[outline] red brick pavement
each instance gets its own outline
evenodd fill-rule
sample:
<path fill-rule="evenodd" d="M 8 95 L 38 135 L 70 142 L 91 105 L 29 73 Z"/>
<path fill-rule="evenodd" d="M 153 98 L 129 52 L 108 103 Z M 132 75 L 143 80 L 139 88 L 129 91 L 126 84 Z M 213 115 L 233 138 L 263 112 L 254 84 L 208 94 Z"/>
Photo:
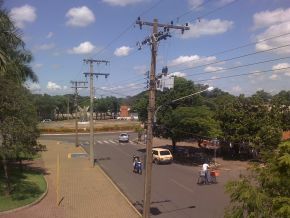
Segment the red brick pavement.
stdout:
<path fill-rule="evenodd" d="M 49 187 L 48 192 L 45 198 L 37 204 L 27 208 L 14 212 L 6 214 L 0 214 L 0 218 L 83 218 L 81 217 L 88 218 L 92 217 L 101 218 L 135 218 L 140 217 L 140 215 L 119 190 L 112 183 L 109 179 L 98 166 L 93 168 L 89 166 L 89 162 L 87 158 L 78 158 L 68 159 L 68 153 L 75 152 L 83 152 L 79 149 L 70 144 L 65 144 L 54 141 L 42 141 L 41 143 L 47 145 L 48 151 L 42 153 L 43 162 L 37 162 L 39 167 L 44 167 L 47 173 L 45 176 Z M 60 191 L 62 200 L 59 207 L 56 204 L 56 162 L 58 152 L 60 155 Z"/>

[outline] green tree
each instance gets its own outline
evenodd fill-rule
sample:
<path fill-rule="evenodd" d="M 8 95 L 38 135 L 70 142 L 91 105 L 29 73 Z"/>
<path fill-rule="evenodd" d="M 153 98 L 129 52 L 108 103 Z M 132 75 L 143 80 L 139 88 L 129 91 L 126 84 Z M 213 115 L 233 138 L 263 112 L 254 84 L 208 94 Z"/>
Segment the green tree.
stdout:
<path fill-rule="evenodd" d="M 148 105 L 148 94 L 147 92 L 143 92 L 139 94 L 138 93 L 137 97 L 132 106 L 132 110 L 137 112 L 138 114 L 139 120 L 144 123 L 147 121 L 148 117 L 148 113 L 147 109 Z"/>
<path fill-rule="evenodd" d="M 7 186 L 6 194 L 10 193 L 8 162 L 8 161 L 18 159 L 31 154 L 33 151 L 33 146 L 37 145 L 36 140 L 38 133 L 36 127 L 37 120 L 30 99 L 29 92 L 23 87 L 23 83 L 28 79 L 34 81 L 38 80 L 36 76 L 29 66 L 32 57 L 29 51 L 24 48 L 24 43 L 21 38 L 18 30 L 10 19 L 6 11 L 2 7 L 4 2 L 0 0 L 0 158 L 2 162 Z"/>
<path fill-rule="evenodd" d="M 35 152 L 35 148 L 37 145 L 37 138 L 39 135 L 37 128 L 37 115 L 32 102 L 30 101 L 31 97 L 29 92 L 24 88 L 20 85 L 11 80 L 0 78 L 0 101 L 1 105 L 0 110 L 0 158 L 2 161 L 4 169 L 7 187 L 7 195 L 11 191 L 9 183 L 10 182 L 9 177 L 8 162 L 15 160 L 20 160 L 31 157 Z"/>
<path fill-rule="evenodd" d="M 164 109 L 164 115 L 161 119 L 161 125 L 162 131 L 160 131 L 160 135 L 166 138 L 171 138 L 173 147 L 175 150 L 176 142 L 195 137 L 219 137 L 221 134 L 219 124 L 214 118 L 214 113 L 205 106 L 198 106 L 196 107 L 179 107 L 173 110 L 169 111 L 168 112 L 168 108 Z"/>
<path fill-rule="evenodd" d="M 276 118 L 281 120 L 281 126 L 284 131 L 290 130 L 290 91 L 282 91 L 277 94 L 278 95 L 273 96 L 272 103 L 272 110 L 274 111 L 278 118 Z"/>
<path fill-rule="evenodd" d="M 20 36 L 20 31 L 15 27 L 13 23 L 10 19 L 8 15 L 7 11 L 2 8 L 3 4 L 3 1 L 0 1 L 0 76 L 8 77 L 13 79 L 20 83 L 26 81 L 26 79 L 30 79 L 33 81 L 38 81 L 36 76 L 29 65 L 32 59 L 31 53 L 24 48 L 25 45 Z"/>
<path fill-rule="evenodd" d="M 252 174 L 248 176 L 241 176 L 239 180 L 230 182 L 227 184 L 226 189 L 230 195 L 231 203 L 226 213 L 225 217 L 230 218 L 240 218 L 244 217 L 255 218 L 270 218 L 274 217 L 279 218 L 286 218 L 290 217 L 290 145 L 290 141 L 280 144 L 277 149 L 276 149 L 264 156 L 264 164 L 257 164 L 252 167 Z"/>
<path fill-rule="evenodd" d="M 266 148 L 271 149 L 276 148 L 280 141 L 282 132 L 280 127 L 281 123 L 274 112 L 269 109 L 269 104 L 265 104 L 262 98 L 255 96 L 247 98 L 243 96 L 238 97 L 228 102 L 224 102 L 224 105 L 219 105 L 219 109 L 217 112 L 217 118 L 220 122 L 224 140 L 230 142 L 235 143 L 239 143 L 244 142 L 258 150 Z"/>

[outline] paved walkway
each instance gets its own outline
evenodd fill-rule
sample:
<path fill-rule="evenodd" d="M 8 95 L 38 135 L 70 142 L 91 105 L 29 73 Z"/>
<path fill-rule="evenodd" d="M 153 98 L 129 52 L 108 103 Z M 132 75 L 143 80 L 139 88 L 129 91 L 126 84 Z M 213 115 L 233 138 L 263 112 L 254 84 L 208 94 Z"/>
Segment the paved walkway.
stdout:
<path fill-rule="evenodd" d="M 39 161 L 39 167 L 44 167 L 46 170 L 46 179 L 49 185 L 48 193 L 44 199 L 39 203 L 31 207 L 15 212 L 3 215 L 0 215 L 1 218 L 32 218 L 83 218 L 81 217 L 88 218 L 136 218 L 141 216 L 128 201 L 125 197 L 116 187 L 101 169 L 97 166 L 92 168 L 88 159 L 86 158 L 68 158 L 68 153 L 79 152 L 83 152 L 80 148 L 76 148 L 71 144 L 67 144 L 54 141 L 40 141 L 47 146 L 47 151 L 42 154 L 43 162 Z M 57 154 L 60 153 L 60 198 L 63 198 L 59 206 L 56 206 L 56 170 Z"/>

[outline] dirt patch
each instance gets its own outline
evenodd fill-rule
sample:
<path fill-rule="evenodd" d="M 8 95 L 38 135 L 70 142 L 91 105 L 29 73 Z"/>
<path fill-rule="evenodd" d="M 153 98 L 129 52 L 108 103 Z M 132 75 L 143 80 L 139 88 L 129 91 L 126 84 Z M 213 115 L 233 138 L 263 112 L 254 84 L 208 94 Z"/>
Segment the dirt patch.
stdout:
<path fill-rule="evenodd" d="M 140 123 L 136 121 L 118 120 L 95 120 L 94 123 L 94 130 L 95 132 L 102 131 L 118 131 L 133 130 L 138 126 L 140 126 Z M 73 120 L 66 120 L 64 121 L 56 121 L 41 123 L 39 123 L 38 127 L 42 133 L 59 132 L 74 132 L 75 130 L 75 121 Z M 90 127 L 90 123 L 79 123 L 78 126 L 79 132 L 89 132 Z"/>

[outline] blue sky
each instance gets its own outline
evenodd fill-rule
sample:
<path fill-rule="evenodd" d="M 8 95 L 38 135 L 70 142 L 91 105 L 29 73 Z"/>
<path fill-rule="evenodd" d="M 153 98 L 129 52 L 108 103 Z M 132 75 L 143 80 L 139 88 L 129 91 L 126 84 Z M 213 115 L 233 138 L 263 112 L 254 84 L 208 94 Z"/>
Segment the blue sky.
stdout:
<path fill-rule="evenodd" d="M 177 30 L 170 30 L 172 37 L 161 41 L 158 46 L 157 73 L 161 71 L 162 67 L 168 66 L 169 73 L 178 76 L 182 76 L 197 83 L 207 84 L 221 89 L 235 95 L 242 94 L 250 95 L 262 89 L 272 94 L 277 93 L 281 90 L 290 90 L 290 26 L 290 0 L 284 0 L 65 0 L 6 0 L 4 4 L 15 23 L 21 30 L 27 48 L 33 53 L 34 59 L 31 65 L 40 80 L 38 84 L 27 84 L 33 93 L 45 93 L 53 95 L 72 93 L 70 80 L 85 81 L 84 72 L 89 72 L 89 66 L 83 62 L 84 57 L 111 61 L 108 65 L 94 65 L 94 72 L 111 74 L 108 78 L 100 77 L 94 80 L 96 97 L 105 96 L 113 96 L 122 97 L 135 94 L 145 90 L 145 83 L 144 74 L 150 67 L 151 54 L 149 45 L 144 45 L 140 51 L 135 44 L 151 34 L 152 28 L 144 25 L 141 31 L 139 26 L 134 24 L 139 15 L 143 21 L 152 21 L 156 17 L 160 23 L 168 24 L 172 21 L 177 25 L 183 25 L 188 22 L 191 29 L 183 34 Z M 81 95 L 88 95 L 89 91 L 85 89 L 80 91 Z"/>

